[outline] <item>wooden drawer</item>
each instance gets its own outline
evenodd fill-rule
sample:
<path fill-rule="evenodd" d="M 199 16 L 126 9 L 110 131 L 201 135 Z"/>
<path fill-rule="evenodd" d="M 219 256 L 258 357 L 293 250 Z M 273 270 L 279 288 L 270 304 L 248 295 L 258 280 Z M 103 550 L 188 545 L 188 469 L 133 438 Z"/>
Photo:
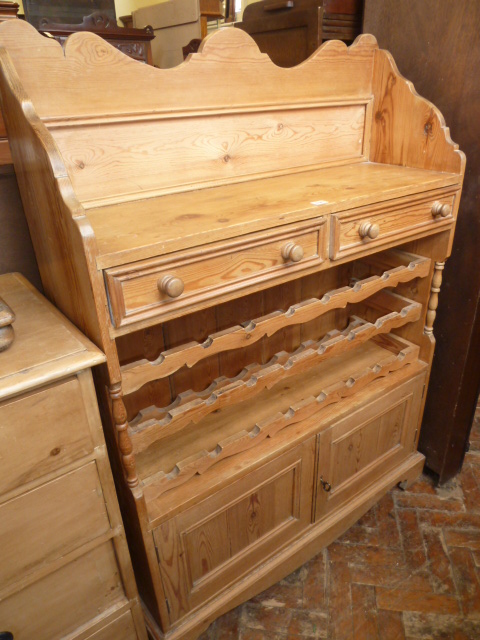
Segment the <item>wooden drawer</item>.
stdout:
<path fill-rule="evenodd" d="M 421 375 L 411 380 L 335 423 L 317 436 L 317 490 L 315 520 L 318 521 L 345 502 L 353 499 L 382 475 L 401 463 L 411 454 L 416 452 L 416 433 L 425 377 Z"/>
<path fill-rule="evenodd" d="M 379 248 L 392 243 L 406 242 L 410 237 L 424 233 L 429 233 L 451 226 L 454 220 L 455 202 L 456 196 L 454 192 L 443 191 L 427 195 L 414 196 L 380 204 L 356 209 L 348 212 L 332 215 L 332 237 L 330 249 L 330 259 L 337 259 L 359 252 L 363 249 Z"/>
<path fill-rule="evenodd" d="M 25 573 L 33 571 L 40 565 L 54 561 L 98 536 L 110 530 L 110 525 L 100 484 L 95 461 L 85 466 L 58 478 L 0 506 L 0 547 L 2 551 L 2 561 L 0 565 L 0 586 L 5 587 L 13 581 L 20 579 Z"/>
<path fill-rule="evenodd" d="M 73 633 L 77 628 L 88 623 L 105 613 L 126 602 L 112 543 L 109 541 L 91 551 L 11 596 L 0 601 L 0 630 L 12 632 L 15 640 L 55 640 Z"/>
<path fill-rule="evenodd" d="M 49 473 L 60 469 L 73 460 L 78 459 L 92 452 L 94 447 L 78 378 L 71 378 L 61 383 L 39 389 L 31 393 L 0 404 L 0 451 L 9 453 L 2 456 L 2 463 L 0 467 L 0 494 Z"/>
<path fill-rule="evenodd" d="M 82 640 L 137 640 L 138 637 L 135 628 L 131 611 L 129 610 L 118 617 L 99 630 L 85 637 L 83 633 L 81 635 Z"/>
<path fill-rule="evenodd" d="M 194 308 L 204 301 L 221 300 L 247 289 L 268 281 L 279 281 L 287 274 L 298 273 L 322 263 L 325 253 L 325 221 L 321 218 L 310 222 L 292 225 L 280 232 L 250 235 L 229 243 L 217 244 L 213 247 L 184 252 L 161 258 L 106 270 L 106 282 L 114 325 L 118 327 L 154 316 L 159 316 L 182 309 Z M 293 251 L 290 255 L 287 250 L 293 247 Z"/>
<path fill-rule="evenodd" d="M 163 524 L 152 532 L 160 561 L 160 568 L 170 605 L 170 617 L 172 623 L 220 592 L 228 585 L 235 582 L 299 535 L 311 522 L 315 438 L 310 439 L 302 444 Z"/>

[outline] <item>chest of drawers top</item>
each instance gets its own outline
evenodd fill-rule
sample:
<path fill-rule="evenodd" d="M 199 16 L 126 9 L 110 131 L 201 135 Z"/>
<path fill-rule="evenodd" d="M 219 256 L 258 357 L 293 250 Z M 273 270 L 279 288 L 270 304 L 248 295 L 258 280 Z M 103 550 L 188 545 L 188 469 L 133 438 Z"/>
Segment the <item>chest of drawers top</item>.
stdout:
<path fill-rule="evenodd" d="M 9 349 L 0 356 L 0 400 L 13 396 L 36 387 L 42 386 L 98 364 L 105 361 L 105 356 L 73 326 L 50 304 L 19 274 L 8 274 L 0 276 L 0 288 L 4 299 L 17 316 L 13 324 L 15 338 Z"/>

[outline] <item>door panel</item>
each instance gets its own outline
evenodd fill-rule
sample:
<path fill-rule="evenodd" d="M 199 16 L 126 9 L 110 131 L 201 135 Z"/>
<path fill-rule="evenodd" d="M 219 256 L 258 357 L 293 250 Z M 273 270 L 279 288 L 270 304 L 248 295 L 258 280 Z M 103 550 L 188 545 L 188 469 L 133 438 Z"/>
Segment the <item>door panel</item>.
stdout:
<path fill-rule="evenodd" d="M 216 594 L 277 552 L 301 533 L 311 522 L 313 490 L 315 438 L 311 438 L 297 447 L 158 527 L 153 533 L 160 561 L 160 570 L 169 602 L 172 623 Z"/>
<path fill-rule="evenodd" d="M 317 436 L 317 492 L 315 516 L 316 521 L 320 520 L 341 504 L 357 495 L 382 475 L 404 461 L 406 457 L 415 451 L 415 443 L 424 383 L 424 376 L 420 376 L 403 384 L 381 398 L 364 406 L 353 414 L 338 421 Z"/>

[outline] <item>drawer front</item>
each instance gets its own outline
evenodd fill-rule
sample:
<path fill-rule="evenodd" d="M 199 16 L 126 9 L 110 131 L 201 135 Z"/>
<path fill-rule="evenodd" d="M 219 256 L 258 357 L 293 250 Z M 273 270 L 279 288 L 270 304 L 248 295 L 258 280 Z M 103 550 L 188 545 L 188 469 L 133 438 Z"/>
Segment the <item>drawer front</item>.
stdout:
<path fill-rule="evenodd" d="M 0 564 L 0 585 L 5 588 L 12 582 L 33 571 L 41 565 L 57 560 L 66 554 L 98 536 L 109 531 L 110 526 L 98 476 L 95 462 L 91 462 L 83 467 L 54 480 L 0 506 L 0 549 L 2 549 L 2 560 Z"/>
<path fill-rule="evenodd" d="M 213 248 L 187 252 L 156 260 L 132 264 L 125 267 L 106 270 L 106 281 L 113 323 L 117 327 L 154 316 L 159 316 L 192 306 L 208 300 L 220 301 L 235 292 L 248 293 L 248 287 L 254 287 L 264 282 L 281 281 L 282 277 L 292 273 L 299 274 L 323 262 L 325 253 L 325 223 L 323 219 L 317 219 L 312 222 L 293 225 L 280 233 L 256 234 Z"/>
<path fill-rule="evenodd" d="M 222 591 L 227 585 L 232 584 L 291 541 L 311 523 L 312 496 L 315 438 L 306 442 L 209 498 L 155 529 L 153 533 L 160 561 L 160 568 L 170 605 L 171 622 L 178 620 L 191 610 Z"/>
<path fill-rule="evenodd" d="M 121 604 L 126 602 L 112 543 L 109 541 L 13 595 L 0 601 L 0 611 L 1 631 L 10 631 L 16 640 L 52 640 L 72 634 L 82 625 L 86 625 L 99 616 L 112 611 Z"/>
<path fill-rule="evenodd" d="M 317 491 L 315 521 L 319 520 L 344 503 L 352 499 L 384 474 L 402 462 L 411 454 L 416 451 L 416 432 L 419 419 L 425 375 L 423 375 L 405 383 L 379 399 L 364 406 L 349 416 L 338 421 L 317 436 Z"/>
<path fill-rule="evenodd" d="M 72 378 L 59 384 L 37 390 L 30 394 L 0 404 L 0 450 L 9 455 L 2 455 L 0 470 L 0 494 L 62 468 L 68 463 L 92 452 L 94 448 L 78 379 Z"/>
<path fill-rule="evenodd" d="M 82 640 L 137 640 L 138 637 L 135 628 L 131 611 L 129 610 L 121 615 L 117 618 L 109 623 L 101 629 L 86 637 L 82 634 Z"/>
<path fill-rule="evenodd" d="M 442 192 L 425 196 L 413 197 L 370 207 L 363 207 L 349 212 L 332 215 L 332 240 L 330 250 L 331 259 L 342 258 L 359 252 L 363 249 L 379 248 L 387 244 L 403 242 L 417 234 L 426 233 L 447 228 L 453 224 L 454 218 L 456 194 Z"/>

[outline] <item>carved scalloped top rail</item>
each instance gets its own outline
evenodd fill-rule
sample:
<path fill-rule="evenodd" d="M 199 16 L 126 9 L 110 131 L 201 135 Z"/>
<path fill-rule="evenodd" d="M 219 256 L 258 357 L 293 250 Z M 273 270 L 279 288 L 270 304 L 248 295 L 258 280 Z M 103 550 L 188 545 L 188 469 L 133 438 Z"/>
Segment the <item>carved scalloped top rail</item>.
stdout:
<path fill-rule="evenodd" d="M 204 41 L 199 51 L 178 67 L 164 71 L 134 62 L 94 34 L 78 32 L 69 38 L 63 50 L 59 44 L 39 35 L 33 27 L 19 20 L 0 25 L 0 46 L 7 48 L 24 90 L 52 134 L 80 202 L 103 202 L 177 185 L 181 190 L 189 181 L 201 187 L 300 168 L 366 160 L 461 174 L 465 157 L 452 142 L 440 112 L 416 93 L 411 85 L 398 72 L 388 53 L 380 50 L 373 36 L 363 35 L 349 48 L 339 41 L 328 41 L 303 63 L 291 69 L 277 68 L 244 31 L 233 29 L 218 30 Z M 180 156 L 183 162 L 183 173 L 177 166 Z"/>
<path fill-rule="evenodd" d="M 178 67 L 171 69 L 144 68 L 92 33 L 76 33 L 66 41 L 65 53 L 59 44 L 43 37 L 30 25 L 19 21 L 10 29 L 0 26 L 0 43 L 7 47 L 28 94 L 33 100 L 40 117 L 51 119 L 116 116 L 118 121 L 128 114 L 144 115 L 163 112 L 201 111 L 207 109 L 222 110 L 295 103 L 370 99 L 374 53 L 378 47 L 374 36 L 364 35 L 349 49 L 340 41 L 330 41 L 324 45 L 304 63 L 293 69 L 282 69 L 273 64 L 266 54 L 262 54 L 253 40 L 242 30 L 226 29 L 216 32 L 204 40 L 198 53 Z M 50 90 L 41 90 L 45 82 Z M 108 86 L 108 100 L 104 92 Z"/>

